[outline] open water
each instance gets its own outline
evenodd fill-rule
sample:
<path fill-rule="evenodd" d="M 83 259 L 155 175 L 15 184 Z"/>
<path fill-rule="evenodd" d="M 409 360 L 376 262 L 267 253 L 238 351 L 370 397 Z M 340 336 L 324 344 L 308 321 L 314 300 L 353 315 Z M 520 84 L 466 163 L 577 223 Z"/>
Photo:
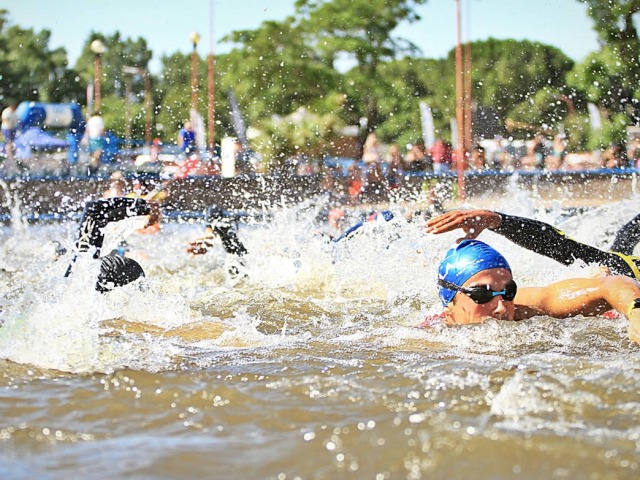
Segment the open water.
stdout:
<path fill-rule="evenodd" d="M 640 347 L 626 340 L 626 319 L 579 318 L 568 320 L 538 318 L 522 322 L 491 322 L 475 327 L 416 329 L 427 314 L 439 311 L 435 281 L 438 261 L 459 235 L 425 236 L 421 221 L 408 222 L 399 214 L 391 223 L 368 225 L 356 239 L 332 247 L 313 221 L 317 213 L 311 205 L 276 209 L 272 222 L 240 225 L 239 234 L 250 252 L 241 277 L 232 278 L 227 273 L 232 262 L 219 245 L 200 258 L 186 255 L 185 243 L 203 233 L 198 224 L 167 223 L 156 236 L 130 234 L 141 219 L 129 220 L 108 235 L 107 242 L 126 232 L 134 255 L 146 270 L 147 280 L 104 295 L 93 291 L 96 262 L 80 262 L 73 277 L 62 279 L 70 254 L 55 260 L 53 240 L 72 248 L 76 223 L 25 225 L 17 221 L 0 229 L 0 471 L 2 479 L 190 479 L 634 479 L 640 477 Z M 509 213 L 533 216 L 557 225 L 578 239 L 606 248 L 618 227 L 638 213 L 637 198 L 569 214 L 561 209 L 535 210 L 535 200 L 517 192 L 499 208 Z M 590 272 L 594 266 L 577 265 L 568 268 L 524 250 L 487 231 L 481 237 L 505 253 L 520 284 L 533 285 Z"/>

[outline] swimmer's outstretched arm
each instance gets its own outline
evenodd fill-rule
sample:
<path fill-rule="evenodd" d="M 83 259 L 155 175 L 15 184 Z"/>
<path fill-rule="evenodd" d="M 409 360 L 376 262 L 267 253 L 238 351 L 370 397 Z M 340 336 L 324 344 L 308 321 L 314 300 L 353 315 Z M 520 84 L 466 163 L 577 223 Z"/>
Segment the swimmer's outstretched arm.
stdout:
<path fill-rule="evenodd" d="M 634 250 L 640 239 L 640 215 L 638 215 L 625 224 L 618 232 L 610 249 L 615 252 L 619 252 L 625 255 L 632 255 Z"/>
<path fill-rule="evenodd" d="M 193 255 L 205 254 L 213 245 L 213 240 L 216 235 L 220 237 L 223 247 L 228 254 L 239 256 L 243 256 L 248 253 L 247 249 L 238 237 L 235 228 L 235 224 L 236 218 L 232 217 L 228 217 L 223 214 L 212 218 L 211 224 L 207 225 L 205 236 L 189 243 L 187 248 L 187 252 Z"/>
<path fill-rule="evenodd" d="M 629 319 L 628 335 L 631 341 L 640 343 L 640 285 L 633 279 L 620 275 L 594 278 L 578 278 L 559 281 L 543 287 L 524 287 L 519 289 L 515 299 L 515 319 L 524 319 L 539 315 L 546 315 L 558 318 L 566 318 L 580 315 L 591 316 L 600 314 L 613 308 Z"/>
<path fill-rule="evenodd" d="M 636 264 L 634 259 L 621 254 L 604 251 L 577 241 L 569 237 L 553 226 L 540 221 L 522 217 L 512 216 L 488 210 L 454 210 L 429 220 L 426 227 L 426 233 L 440 234 L 460 228 L 464 230 L 465 236 L 457 241 L 467 238 L 476 238 L 484 229 L 489 229 L 505 237 L 520 246 L 555 260 L 565 265 L 571 265 L 575 260 L 579 259 L 587 263 L 595 263 L 609 267 L 612 273 L 624 275 L 634 278 L 640 278 Z"/>
<path fill-rule="evenodd" d="M 149 215 L 147 226 L 157 223 L 160 217 L 160 209 L 156 203 L 140 199 L 120 197 L 114 197 L 88 202 L 85 206 L 80 222 L 76 247 L 78 252 L 85 252 L 94 246 L 96 250 L 93 258 L 98 258 L 104 241 L 103 229 L 108 223 L 119 221 L 132 216 Z M 65 274 L 66 278 L 71 272 L 71 267 L 75 259 L 74 257 Z"/>

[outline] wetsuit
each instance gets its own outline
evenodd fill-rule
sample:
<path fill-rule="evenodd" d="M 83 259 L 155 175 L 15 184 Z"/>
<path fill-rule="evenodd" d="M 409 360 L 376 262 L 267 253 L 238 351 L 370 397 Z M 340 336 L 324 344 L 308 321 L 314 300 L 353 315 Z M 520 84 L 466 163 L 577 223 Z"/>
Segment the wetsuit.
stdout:
<path fill-rule="evenodd" d="M 634 248 L 640 240 L 640 216 L 639 214 L 622 227 L 617 234 L 611 247 L 611 251 L 622 253 L 626 255 L 632 255 Z"/>
<path fill-rule="evenodd" d="M 235 225 L 240 218 L 240 216 L 232 214 L 223 210 L 222 208 L 215 206 L 208 209 L 206 215 L 206 221 L 208 225 L 221 239 L 223 247 L 227 253 L 241 257 L 248 253 L 246 248 L 237 235 Z"/>
<path fill-rule="evenodd" d="M 119 255 L 116 251 L 100 258 L 100 250 L 104 241 L 104 227 L 111 222 L 116 222 L 132 216 L 147 215 L 151 213 L 151 209 L 145 200 L 138 198 L 115 197 L 96 200 L 86 204 L 80 222 L 76 244 L 77 253 L 88 252 L 92 246 L 95 250 L 93 256 L 102 262 L 95 289 L 101 292 L 109 291 L 115 287 L 125 285 L 145 276 L 142 267 L 133 259 Z M 70 275 L 78 254 L 72 260 L 66 272 L 65 277 Z"/>
<path fill-rule="evenodd" d="M 608 267 L 613 274 L 626 275 L 640 281 L 640 257 L 630 256 L 640 236 L 640 219 L 637 217 L 622 228 L 614 243 L 614 247 L 625 251 L 604 251 L 589 245 L 577 241 L 567 236 L 557 228 L 540 221 L 500 213 L 502 220 L 500 226 L 491 230 L 505 237 L 520 246 L 555 260 L 566 265 L 571 265 L 574 261 L 579 259 L 587 263 L 596 263 Z"/>
<path fill-rule="evenodd" d="M 332 241 L 338 243 L 339 242 L 353 237 L 357 231 L 367 223 L 372 222 L 380 218 L 387 222 L 392 220 L 394 216 L 390 211 L 386 210 L 379 212 L 375 212 L 364 219 L 358 222 L 346 230 L 339 236 Z"/>

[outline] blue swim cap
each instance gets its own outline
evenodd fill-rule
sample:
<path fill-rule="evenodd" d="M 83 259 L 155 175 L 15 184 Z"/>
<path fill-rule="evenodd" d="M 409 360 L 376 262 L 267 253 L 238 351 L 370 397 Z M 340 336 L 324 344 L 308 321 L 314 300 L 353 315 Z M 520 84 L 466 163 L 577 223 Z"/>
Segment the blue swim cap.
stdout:
<path fill-rule="evenodd" d="M 502 268 L 512 272 L 507 260 L 500 253 L 490 246 L 485 243 L 478 240 L 465 240 L 449 250 L 440 264 L 438 274 L 438 278 L 446 281 L 458 286 L 462 286 L 467 280 L 477 273 L 486 270 L 496 268 Z M 447 306 L 457 292 L 443 287 L 439 286 L 439 296 L 444 307 Z"/>

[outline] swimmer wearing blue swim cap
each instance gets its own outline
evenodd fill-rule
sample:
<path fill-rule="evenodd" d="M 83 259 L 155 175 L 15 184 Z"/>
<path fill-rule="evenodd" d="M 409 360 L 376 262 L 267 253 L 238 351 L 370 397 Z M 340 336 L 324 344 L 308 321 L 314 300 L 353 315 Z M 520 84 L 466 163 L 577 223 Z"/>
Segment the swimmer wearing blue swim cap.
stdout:
<path fill-rule="evenodd" d="M 640 344 L 640 284 L 633 279 L 620 275 L 611 275 L 592 278 L 575 278 L 558 281 L 542 287 L 527 287 L 519 288 L 513 280 L 511 268 L 504 256 L 485 243 L 477 240 L 464 240 L 447 252 L 439 267 L 438 282 L 439 293 L 444 309 L 442 313 L 426 320 L 422 326 L 428 327 L 440 322 L 450 325 L 462 325 L 483 322 L 487 320 L 521 320 L 539 316 L 566 318 L 578 316 L 596 316 L 613 309 L 629 319 L 628 337 L 632 341 Z"/>
<path fill-rule="evenodd" d="M 504 319 L 513 319 L 514 311 L 514 301 L 517 290 L 517 286 L 513 280 L 511 268 L 505 257 L 486 243 L 476 240 L 465 240 L 449 250 L 440 264 L 438 275 L 439 296 L 446 313 L 450 311 L 457 320 L 455 323 L 476 323 L 489 318 Z M 459 297 L 454 301 L 455 296 Z"/>

